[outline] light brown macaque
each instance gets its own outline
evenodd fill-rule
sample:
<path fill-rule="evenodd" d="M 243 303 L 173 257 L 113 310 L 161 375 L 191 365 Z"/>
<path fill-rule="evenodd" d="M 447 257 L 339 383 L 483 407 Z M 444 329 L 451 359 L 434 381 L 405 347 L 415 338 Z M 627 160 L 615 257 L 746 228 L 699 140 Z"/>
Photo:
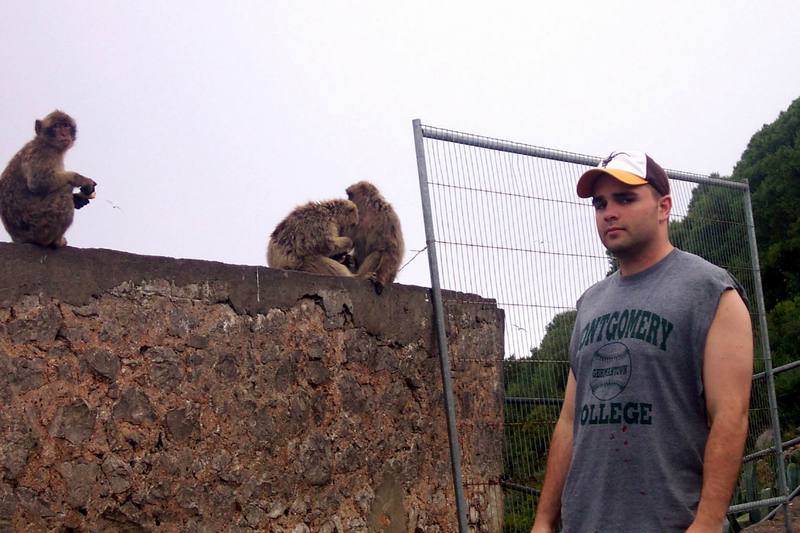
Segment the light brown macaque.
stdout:
<path fill-rule="evenodd" d="M 269 239 L 267 250 L 267 262 L 269 267 L 273 268 L 311 272 L 320 274 L 351 277 L 353 275 L 344 264 L 334 258 L 346 255 L 352 249 L 353 241 L 346 235 L 352 232 L 358 222 L 358 212 L 354 203 L 347 200 L 334 199 L 320 202 L 310 202 L 294 209 L 275 229 Z"/>
<path fill-rule="evenodd" d="M 86 205 L 95 195 L 96 182 L 75 172 L 64 170 L 63 155 L 75 142 L 77 130 L 75 121 L 64 112 L 54 111 L 43 119 L 35 121 L 35 138 L 26 144 L 11 160 L 0 178 L 0 217 L 6 230 L 15 243 L 29 243 L 58 248 L 66 245 L 65 233 L 73 221 L 74 211 Z M 74 188 L 79 188 L 79 192 L 73 193 Z"/>
<path fill-rule="evenodd" d="M 353 253 L 356 267 L 355 276 L 362 279 L 368 279 L 373 283 L 376 293 L 381 294 L 385 286 L 394 280 L 400 267 L 404 251 L 404 243 L 399 218 L 391 205 L 384 198 L 374 185 L 366 181 L 359 181 L 346 189 L 348 198 L 357 205 L 359 216 L 359 221 L 352 235 L 354 248 Z"/>

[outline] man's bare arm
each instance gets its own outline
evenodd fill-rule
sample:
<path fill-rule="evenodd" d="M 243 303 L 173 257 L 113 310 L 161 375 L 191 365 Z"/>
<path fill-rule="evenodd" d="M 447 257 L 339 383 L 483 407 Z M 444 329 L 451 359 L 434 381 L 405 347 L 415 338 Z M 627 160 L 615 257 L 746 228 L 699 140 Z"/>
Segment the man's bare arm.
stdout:
<path fill-rule="evenodd" d="M 544 482 L 536 512 L 535 520 L 531 533 L 549 533 L 554 532 L 560 516 L 561 496 L 571 461 L 572 455 L 574 409 L 575 401 L 575 377 L 570 369 L 566 386 L 564 399 L 558 421 L 553 432 L 550 445 Z"/>
<path fill-rule="evenodd" d="M 722 530 L 724 517 L 729 505 L 741 464 L 748 425 L 748 412 L 753 366 L 753 340 L 750 316 L 744 303 L 736 291 L 728 290 L 722 294 L 718 308 L 707 337 L 703 366 L 703 375 L 706 403 L 710 424 L 710 434 L 705 448 L 702 489 L 697 514 L 688 532 L 712 531 L 717 532 Z"/>

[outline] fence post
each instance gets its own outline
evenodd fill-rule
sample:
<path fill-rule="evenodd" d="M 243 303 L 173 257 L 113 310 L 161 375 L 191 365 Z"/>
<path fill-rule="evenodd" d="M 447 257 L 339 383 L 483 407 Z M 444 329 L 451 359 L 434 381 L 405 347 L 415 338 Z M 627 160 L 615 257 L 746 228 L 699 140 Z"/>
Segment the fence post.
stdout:
<path fill-rule="evenodd" d="M 787 484 L 785 465 L 775 389 L 764 300 L 760 274 L 760 269 L 749 186 L 744 192 L 744 201 L 746 221 L 751 259 L 754 275 L 756 306 L 758 316 L 762 354 L 764 360 L 765 374 L 773 435 L 779 496 L 787 499 L 789 492 Z M 786 533 L 792 533 L 791 519 L 787 500 L 782 504 L 785 522 L 785 529 Z"/>
<path fill-rule="evenodd" d="M 442 301 L 435 238 L 433 226 L 429 189 L 421 123 L 419 119 L 414 119 L 413 124 L 414 138 L 425 229 L 431 280 L 431 291 L 443 388 L 451 462 L 457 509 L 459 533 L 468 533 L 467 520 L 461 469 L 461 453 L 456 423 L 448 349 L 444 320 L 444 311 Z"/>

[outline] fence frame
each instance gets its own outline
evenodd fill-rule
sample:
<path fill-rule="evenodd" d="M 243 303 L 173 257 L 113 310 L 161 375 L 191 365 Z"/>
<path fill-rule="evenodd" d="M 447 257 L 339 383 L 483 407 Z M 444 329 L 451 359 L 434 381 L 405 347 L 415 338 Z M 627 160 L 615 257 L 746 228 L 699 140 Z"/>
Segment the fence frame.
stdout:
<path fill-rule="evenodd" d="M 414 119 L 412 123 L 428 254 L 434 317 L 436 328 L 443 388 L 458 518 L 459 532 L 467 533 L 467 525 L 461 469 L 461 454 L 458 440 L 443 306 L 431 201 L 424 144 L 425 139 L 437 140 L 480 148 L 588 166 L 597 166 L 602 158 L 469 134 L 422 124 L 421 119 Z M 740 512 L 760 507 L 776 505 L 773 515 L 779 508 L 783 509 L 787 533 L 791 533 L 791 519 L 788 505 L 791 499 L 790 490 L 787 484 L 784 444 L 782 440 L 767 326 L 749 184 L 745 182 L 735 182 L 687 172 L 665 169 L 670 178 L 701 184 L 706 184 L 743 191 L 745 217 L 755 288 L 756 308 L 759 324 L 764 371 L 757 376 L 766 378 L 771 426 L 773 434 L 773 446 L 762 452 L 775 454 L 779 497 L 731 506 L 728 513 Z M 547 398 L 543 399 L 514 398 L 514 402 L 523 403 L 528 401 L 552 403 L 558 399 Z"/>
<path fill-rule="evenodd" d="M 420 121 L 416 119 L 413 124 L 420 190 L 422 200 L 431 282 L 431 289 L 437 341 L 439 349 L 439 358 L 447 425 L 453 480 L 456 502 L 459 532 L 464 533 L 468 531 L 465 499 L 463 486 L 460 448 L 456 423 L 454 402 L 444 312 L 442 300 L 432 214 L 423 141 L 423 134 Z"/>

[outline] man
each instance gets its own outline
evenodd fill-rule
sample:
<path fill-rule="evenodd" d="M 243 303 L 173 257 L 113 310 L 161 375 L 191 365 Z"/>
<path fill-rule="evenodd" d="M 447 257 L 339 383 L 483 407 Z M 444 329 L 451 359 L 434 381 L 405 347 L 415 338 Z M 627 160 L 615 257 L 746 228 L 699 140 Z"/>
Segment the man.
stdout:
<path fill-rule="evenodd" d="M 698 257 L 674 248 L 668 238 L 668 219 L 672 205 L 668 177 L 662 168 L 643 152 L 616 152 L 581 176 L 576 189 L 581 198 L 591 197 L 601 243 L 618 259 L 620 270 L 589 288 L 578 301 L 576 322 L 570 345 L 570 367 L 562 409 L 552 437 L 544 484 L 532 533 L 552 532 L 561 518 L 565 532 L 721 532 L 741 463 L 746 435 L 753 355 L 750 317 L 739 285 L 727 272 Z"/>

